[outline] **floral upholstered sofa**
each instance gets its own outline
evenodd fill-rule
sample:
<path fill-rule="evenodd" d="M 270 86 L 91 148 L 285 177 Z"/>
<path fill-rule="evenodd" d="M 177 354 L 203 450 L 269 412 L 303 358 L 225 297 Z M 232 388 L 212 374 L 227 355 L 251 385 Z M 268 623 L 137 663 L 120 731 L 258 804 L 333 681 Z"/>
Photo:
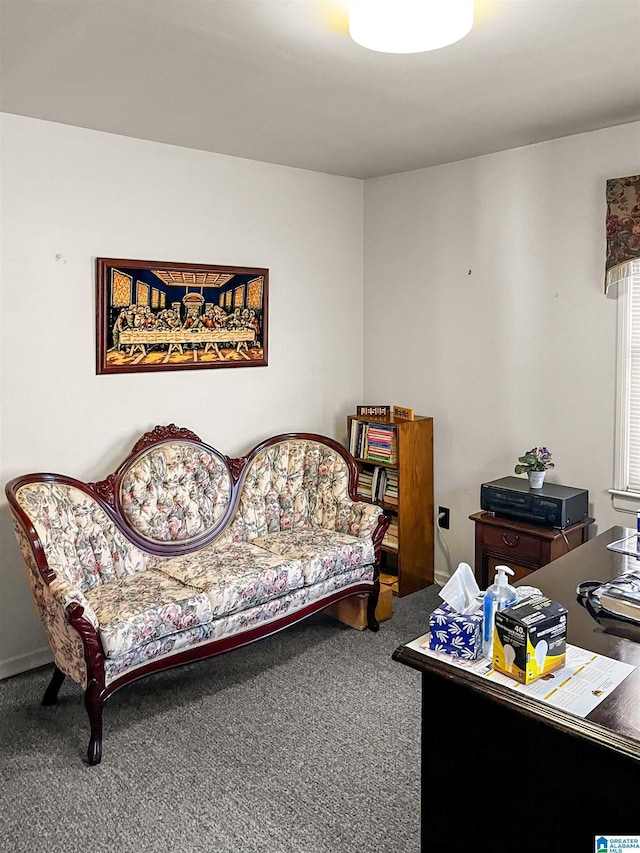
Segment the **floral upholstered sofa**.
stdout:
<path fill-rule="evenodd" d="M 6 491 L 32 591 L 56 664 L 42 704 L 53 704 L 66 675 L 83 686 L 90 723 L 89 764 L 100 763 L 102 751 L 102 712 L 105 701 L 120 687 L 152 672 L 218 654 L 259 639 L 347 597 L 368 594 L 367 626 L 375 632 L 380 546 L 389 521 L 377 507 L 355 499 L 357 469 L 349 453 L 334 440 L 314 434 L 285 434 L 263 441 L 245 457 L 232 460 L 201 441 L 193 432 L 171 425 L 145 433 L 116 472 L 98 483 L 86 483 L 58 474 L 30 474 L 8 482 Z"/>

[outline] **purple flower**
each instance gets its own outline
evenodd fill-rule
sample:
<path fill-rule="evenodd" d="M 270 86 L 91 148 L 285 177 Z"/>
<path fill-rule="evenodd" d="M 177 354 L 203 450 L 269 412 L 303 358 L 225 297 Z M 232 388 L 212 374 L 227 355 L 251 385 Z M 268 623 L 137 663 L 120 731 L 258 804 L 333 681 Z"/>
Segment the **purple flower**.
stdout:
<path fill-rule="evenodd" d="M 520 474 L 532 471 L 544 471 L 556 467 L 552 461 L 552 453 L 545 447 L 534 447 L 518 458 L 518 463 L 515 468 L 515 473 Z"/>

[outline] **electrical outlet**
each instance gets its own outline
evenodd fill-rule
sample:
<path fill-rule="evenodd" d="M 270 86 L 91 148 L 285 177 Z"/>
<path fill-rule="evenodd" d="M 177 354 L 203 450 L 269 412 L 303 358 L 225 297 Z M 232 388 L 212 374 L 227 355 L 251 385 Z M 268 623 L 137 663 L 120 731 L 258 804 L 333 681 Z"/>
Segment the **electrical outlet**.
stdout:
<path fill-rule="evenodd" d="M 450 529 L 450 509 L 445 507 L 440 506 L 438 509 L 438 526 L 443 529 Z"/>

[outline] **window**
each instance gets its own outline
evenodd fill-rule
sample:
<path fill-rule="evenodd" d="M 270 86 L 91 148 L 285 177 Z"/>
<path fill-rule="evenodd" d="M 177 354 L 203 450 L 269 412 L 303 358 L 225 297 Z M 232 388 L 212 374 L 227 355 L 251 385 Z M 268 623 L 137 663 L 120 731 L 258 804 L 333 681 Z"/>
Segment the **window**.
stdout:
<path fill-rule="evenodd" d="M 640 507 L 640 259 L 628 265 L 625 276 L 618 283 L 618 322 L 617 351 L 616 408 L 614 474 L 614 482 L 612 490 L 614 508 L 635 513 Z"/>

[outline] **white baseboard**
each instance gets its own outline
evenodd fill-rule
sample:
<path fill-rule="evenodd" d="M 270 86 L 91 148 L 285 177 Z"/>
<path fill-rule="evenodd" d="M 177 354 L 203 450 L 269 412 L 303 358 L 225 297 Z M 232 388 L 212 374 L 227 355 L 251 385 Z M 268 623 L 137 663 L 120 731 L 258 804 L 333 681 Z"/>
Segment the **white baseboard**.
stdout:
<path fill-rule="evenodd" d="M 12 676 L 50 663 L 53 659 L 50 648 L 48 646 L 39 650 L 0 661 L 0 680 L 7 678 Z"/>

